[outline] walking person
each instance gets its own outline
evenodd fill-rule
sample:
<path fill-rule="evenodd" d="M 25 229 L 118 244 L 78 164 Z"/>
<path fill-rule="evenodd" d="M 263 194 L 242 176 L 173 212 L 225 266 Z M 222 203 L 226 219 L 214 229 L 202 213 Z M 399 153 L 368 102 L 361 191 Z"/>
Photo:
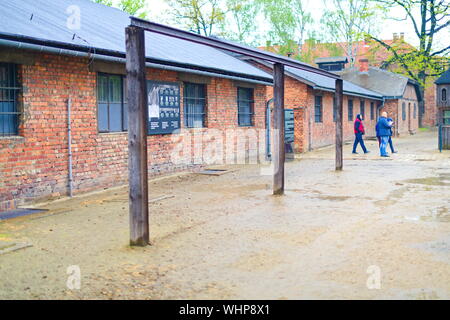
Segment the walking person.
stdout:
<path fill-rule="evenodd" d="M 388 141 L 391 151 L 391 153 L 398 153 L 398 151 L 394 150 L 394 148 L 392 138 L 393 134 L 392 130 L 393 124 L 394 122 L 392 118 L 387 118 L 388 121 L 391 125 L 391 135 L 389 137 L 389 141 Z"/>
<path fill-rule="evenodd" d="M 371 152 L 367 150 L 364 143 L 363 136 L 365 134 L 365 130 L 364 126 L 362 122 L 361 114 L 357 114 L 354 126 L 355 139 L 352 152 L 353 154 L 357 154 L 356 150 L 359 143 L 365 154 Z"/>
<path fill-rule="evenodd" d="M 383 112 L 376 125 L 377 134 L 380 138 L 380 153 L 381 157 L 389 157 L 386 150 L 389 140 L 392 134 L 392 122 L 389 122 L 387 116 L 387 112 Z"/>

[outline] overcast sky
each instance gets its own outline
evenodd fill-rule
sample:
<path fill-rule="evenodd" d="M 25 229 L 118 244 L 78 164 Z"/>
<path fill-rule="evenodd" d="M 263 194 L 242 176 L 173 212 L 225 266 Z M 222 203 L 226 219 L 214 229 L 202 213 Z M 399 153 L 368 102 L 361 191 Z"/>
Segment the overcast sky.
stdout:
<path fill-rule="evenodd" d="M 418 40 L 412 25 L 409 21 L 402 21 L 386 20 L 381 22 L 379 28 L 379 36 L 385 40 L 392 39 L 394 33 L 404 32 L 406 41 L 414 45 L 418 46 Z M 152 21 L 157 22 L 163 17 L 164 20 L 165 13 L 169 8 L 164 0 L 146 0 L 150 15 L 149 17 Z M 324 2 L 321 0 L 304 0 L 303 2 L 311 13 L 316 23 L 318 23 L 324 10 Z M 448 45 L 450 34 L 450 27 L 449 30 L 443 31 L 439 38 L 436 41 L 436 48 L 442 47 L 444 45 Z M 391 14 L 399 18 L 404 16 L 403 11 L 399 8 L 390 11 Z M 262 30 L 268 29 L 263 20 L 258 22 L 261 29 Z M 164 23 L 165 21 L 159 21 Z"/>

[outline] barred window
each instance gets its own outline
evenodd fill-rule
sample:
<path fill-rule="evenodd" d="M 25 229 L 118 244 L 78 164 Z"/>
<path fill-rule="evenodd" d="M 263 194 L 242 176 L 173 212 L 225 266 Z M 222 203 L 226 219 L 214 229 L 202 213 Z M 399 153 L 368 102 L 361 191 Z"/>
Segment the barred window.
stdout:
<path fill-rule="evenodd" d="M 202 84 L 185 83 L 184 96 L 184 106 L 185 122 L 185 126 L 189 128 L 201 128 L 205 126 L 206 94 L 206 85 Z"/>
<path fill-rule="evenodd" d="M 373 120 L 375 119 L 375 109 L 374 102 L 371 102 L 370 105 L 370 115 L 371 113 L 370 117 L 372 121 Z"/>
<path fill-rule="evenodd" d="M 0 63 L 0 136 L 7 136 L 18 135 L 18 131 L 20 115 L 18 104 L 18 98 L 20 89 L 18 81 L 17 66 L 18 65 L 6 63 Z"/>
<path fill-rule="evenodd" d="M 253 113 L 254 105 L 254 90 L 251 88 L 238 88 L 238 126 L 253 126 L 253 117 L 254 111 Z"/>
<path fill-rule="evenodd" d="M 415 102 L 414 104 L 413 115 L 414 119 L 416 119 L 417 115 L 417 106 Z"/>
<path fill-rule="evenodd" d="M 353 115 L 354 117 L 353 112 L 354 114 L 353 109 L 353 100 L 349 99 L 348 102 L 348 121 L 353 121 Z"/>
<path fill-rule="evenodd" d="M 447 99 L 447 91 L 444 87 L 441 92 L 441 99 L 442 101 L 446 101 Z"/>
<path fill-rule="evenodd" d="M 315 122 L 317 123 L 321 123 L 323 118 L 322 114 L 323 109 L 322 104 L 322 96 L 315 96 Z"/>
<path fill-rule="evenodd" d="M 405 121 L 406 119 L 406 103 L 403 102 L 402 105 L 402 120 Z"/>
<path fill-rule="evenodd" d="M 102 133 L 113 132 L 122 132 L 127 131 L 128 119 L 128 112 L 124 77 L 120 75 L 100 74 L 98 76 L 97 86 L 98 116 L 98 131 Z"/>
<path fill-rule="evenodd" d="M 338 110 L 337 109 L 336 97 L 334 94 L 333 101 L 333 122 L 337 122 L 337 114 Z"/>
<path fill-rule="evenodd" d="M 362 100 L 360 102 L 360 113 L 362 120 L 365 120 L 365 102 L 366 101 Z"/>

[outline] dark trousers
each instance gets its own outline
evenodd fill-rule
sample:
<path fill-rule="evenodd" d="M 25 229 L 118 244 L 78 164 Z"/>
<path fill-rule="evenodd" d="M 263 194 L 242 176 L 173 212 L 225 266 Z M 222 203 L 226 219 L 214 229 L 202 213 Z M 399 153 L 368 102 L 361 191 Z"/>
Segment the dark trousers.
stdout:
<path fill-rule="evenodd" d="M 357 148 L 358 144 L 360 144 L 365 154 L 367 151 L 367 150 L 364 143 L 363 138 L 363 134 L 361 133 L 356 133 L 355 135 L 355 139 L 353 147 L 353 153 L 355 153 Z"/>
<path fill-rule="evenodd" d="M 392 153 L 394 153 L 394 150 L 392 138 L 393 137 L 389 136 L 389 145 Z M 381 137 L 378 136 L 377 138 L 380 146 L 381 143 Z"/>

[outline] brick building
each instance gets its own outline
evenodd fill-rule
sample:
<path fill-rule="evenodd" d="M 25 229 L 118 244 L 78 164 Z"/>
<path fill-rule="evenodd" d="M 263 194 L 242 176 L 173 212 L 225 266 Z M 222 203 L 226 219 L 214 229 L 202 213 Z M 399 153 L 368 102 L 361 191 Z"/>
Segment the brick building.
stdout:
<path fill-rule="evenodd" d="M 380 111 L 388 111 L 388 116 L 394 119 L 394 135 L 412 134 L 416 133 L 419 127 L 419 106 L 422 99 L 420 95 L 420 89 L 418 83 L 404 76 L 377 68 L 369 66 L 367 59 L 361 59 L 359 62 L 360 67 L 347 69 L 342 72 L 342 78 L 365 88 L 382 94 L 384 101 Z"/>
<path fill-rule="evenodd" d="M 371 67 L 379 68 L 385 70 L 395 72 L 402 69 L 395 65 L 386 65 L 386 62 L 393 54 L 374 40 L 367 40 L 357 41 L 352 44 L 352 56 L 348 56 L 348 46 L 346 42 L 326 43 L 321 43 L 316 41 L 308 40 L 300 47 L 301 51 L 293 52 L 294 55 L 301 56 L 304 61 L 311 64 L 322 62 L 322 59 L 328 59 L 334 56 L 341 56 L 335 58 L 346 58 L 346 62 L 343 65 L 344 69 L 353 68 L 360 69 L 360 59 L 368 60 Z M 429 77 L 425 89 L 422 107 L 418 112 L 419 122 L 424 127 L 434 127 L 437 123 L 436 88 L 434 82 L 437 77 Z M 405 37 L 404 33 L 393 33 L 392 39 L 382 40 L 387 44 L 396 48 L 399 52 L 412 50 L 416 50 L 412 45 L 405 41 Z M 262 49 L 274 52 L 278 52 L 278 46 L 270 46 L 268 47 L 262 47 Z M 341 70 L 333 70 L 338 72 Z M 334 60 L 338 62 L 341 60 Z"/>
<path fill-rule="evenodd" d="M 297 69 L 285 67 L 285 109 L 292 110 L 294 117 L 294 144 L 293 148 L 295 152 L 304 152 L 316 148 L 335 144 L 335 123 L 336 110 L 334 102 L 335 82 L 334 80 L 318 74 Z M 378 116 L 378 110 L 382 103 L 383 99 L 382 95 L 344 80 L 343 88 L 344 92 L 343 109 L 344 140 L 354 140 L 354 121 L 357 114 L 362 114 L 366 130 L 366 136 L 375 136 L 374 130 Z M 265 71 L 271 72 L 272 66 L 259 61 L 250 60 L 249 62 Z M 267 87 L 267 100 L 273 99 L 273 87 Z"/>
<path fill-rule="evenodd" d="M 13 208 L 30 200 L 65 195 L 72 189 L 76 193 L 124 184 L 127 179 L 127 162 L 128 148 L 124 53 L 125 49 L 124 29 L 130 22 L 126 13 L 85 0 L 65 0 L 57 1 L 31 0 L 2 2 L 0 34 L 0 211 Z M 226 129 L 234 129 L 244 136 L 246 131 L 265 128 L 266 85 L 271 85 L 272 76 L 219 50 L 156 34 L 146 34 L 147 75 L 148 85 L 162 102 L 157 99 L 149 108 L 150 117 L 148 142 L 150 176 L 185 169 L 206 163 L 203 153 L 204 144 L 194 142 L 221 140 Z M 183 161 L 173 162 L 171 157 L 181 141 L 190 148 Z M 71 14 L 81 13 L 81 24 L 73 30 L 69 28 L 70 16 L 68 8 L 72 8 Z M 259 145 L 248 143 L 243 145 L 246 153 L 258 152 Z M 236 150 L 236 137 L 227 139 L 227 148 Z M 71 138 L 71 157 L 69 153 L 69 133 Z M 71 133 L 67 130 L 70 121 Z"/>

